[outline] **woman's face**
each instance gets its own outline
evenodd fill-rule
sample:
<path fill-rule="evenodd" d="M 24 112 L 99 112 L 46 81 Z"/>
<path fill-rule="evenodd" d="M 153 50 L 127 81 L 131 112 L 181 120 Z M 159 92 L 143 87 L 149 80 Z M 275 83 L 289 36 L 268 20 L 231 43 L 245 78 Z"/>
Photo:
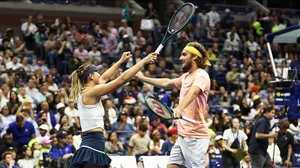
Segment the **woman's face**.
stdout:
<path fill-rule="evenodd" d="M 9 110 L 8 106 L 4 106 L 2 109 L 2 115 L 7 116 L 9 115 Z"/>
<path fill-rule="evenodd" d="M 33 144 L 33 149 L 36 150 L 40 150 L 41 147 L 40 143 L 37 142 Z"/>
<path fill-rule="evenodd" d="M 69 125 L 68 123 L 64 123 L 61 128 L 62 131 L 68 131 Z"/>
<path fill-rule="evenodd" d="M 28 157 L 32 156 L 32 151 L 28 146 L 25 152 L 25 156 L 30 156 Z"/>
<path fill-rule="evenodd" d="M 219 119 L 216 117 L 214 117 L 214 122 L 216 125 L 219 124 Z"/>
<path fill-rule="evenodd" d="M 16 100 L 17 96 L 15 92 L 11 92 L 11 98 L 14 100 Z"/>
<path fill-rule="evenodd" d="M 117 139 L 117 134 L 114 132 L 113 132 L 110 137 L 110 141 L 118 140 Z"/>
<path fill-rule="evenodd" d="M 161 135 L 160 134 L 158 131 L 156 134 L 155 132 L 155 136 L 154 134 L 153 139 L 158 140 L 160 140 Z"/>

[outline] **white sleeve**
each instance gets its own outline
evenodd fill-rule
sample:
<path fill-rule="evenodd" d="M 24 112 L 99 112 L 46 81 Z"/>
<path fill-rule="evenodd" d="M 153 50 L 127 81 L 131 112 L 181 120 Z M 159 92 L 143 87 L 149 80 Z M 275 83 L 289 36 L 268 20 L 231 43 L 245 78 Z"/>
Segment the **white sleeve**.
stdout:
<path fill-rule="evenodd" d="M 25 30 L 26 30 L 28 26 L 26 21 L 25 23 L 22 24 L 21 27 L 22 32 L 25 34 Z"/>
<path fill-rule="evenodd" d="M 223 134 L 223 139 L 227 141 L 228 141 L 230 137 L 229 132 L 230 129 L 226 129 Z"/>
<path fill-rule="evenodd" d="M 241 138 L 241 140 L 247 140 L 248 138 L 244 131 L 240 130 Z"/>
<path fill-rule="evenodd" d="M 154 148 L 154 144 L 152 139 L 150 142 L 149 148 L 152 149 Z"/>

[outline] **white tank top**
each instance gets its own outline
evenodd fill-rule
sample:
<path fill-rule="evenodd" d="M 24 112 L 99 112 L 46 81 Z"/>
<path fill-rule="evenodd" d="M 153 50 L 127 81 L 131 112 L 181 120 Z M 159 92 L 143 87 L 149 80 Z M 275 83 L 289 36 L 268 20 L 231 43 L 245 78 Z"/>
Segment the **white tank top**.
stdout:
<path fill-rule="evenodd" d="M 80 119 L 82 131 L 83 132 L 96 128 L 102 128 L 104 131 L 104 122 L 103 117 L 105 113 L 104 110 L 101 100 L 96 104 L 92 105 L 84 105 L 82 101 L 82 94 L 80 94 L 78 98 L 77 105 L 79 112 Z"/>

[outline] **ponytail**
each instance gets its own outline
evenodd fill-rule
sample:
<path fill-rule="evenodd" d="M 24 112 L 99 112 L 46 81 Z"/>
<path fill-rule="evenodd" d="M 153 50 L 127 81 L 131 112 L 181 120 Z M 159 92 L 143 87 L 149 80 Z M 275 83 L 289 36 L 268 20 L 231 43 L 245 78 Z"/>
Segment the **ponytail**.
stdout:
<path fill-rule="evenodd" d="M 75 70 L 71 75 L 71 87 L 70 98 L 74 100 L 76 103 L 77 101 L 77 99 L 79 94 L 82 89 L 83 85 L 82 87 L 82 83 L 78 75 L 78 70 Z"/>

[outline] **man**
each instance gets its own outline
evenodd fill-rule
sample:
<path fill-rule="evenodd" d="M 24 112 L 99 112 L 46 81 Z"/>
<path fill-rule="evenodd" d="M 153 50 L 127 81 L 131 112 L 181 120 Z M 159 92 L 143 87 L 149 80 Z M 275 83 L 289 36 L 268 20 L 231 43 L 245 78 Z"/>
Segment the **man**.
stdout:
<path fill-rule="evenodd" d="M 19 168 L 19 167 L 15 165 L 15 162 L 13 158 L 12 157 L 12 153 L 8 151 L 7 151 L 2 154 L 2 158 L 5 164 L 2 166 L 0 167 L 3 168 Z"/>
<path fill-rule="evenodd" d="M 7 130 L 8 135 L 9 134 L 12 134 L 14 143 L 15 142 L 18 143 L 19 147 L 22 147 L 23 145 L 27 145 L 30 140 L 35 138 L 35 129 L 32 123 L 28 121 L 25 121 L 25 119 L 23 115 L 17 115 L 16 117 L 16 121 L 10 124 Z"/>
<path fill-rule="evenodd" d="M 210 65 L 206 49 L 200 44 L 196 42 L 190 42 L 183 50 L 180 57 L 182 69 L 187 72 L 175 79 L 170 79 L 164 78 L 158 79 L 146 77 L 140 72 L 136 75 L 140 80 L 160 88 L 164 88 L 164 89 L 177 87 L 180 91 L 179 105 L 174 110 L 174 119 L 183 116 L 196 120 L 196 124 L 191 124 L 185 121 L 181 120 L 178 121 L 178 138 L 172 149 L 169 159 L 169 163 L 167 168 L 179 168 L 183 166 L 191 168 L 205 167 L 206 153 L 208 149 L 210 138 L 210 134 L 204 118 L 205 108 L 207 102 L 208 94 L 210 87 L 210 79 L 208 73 L 205 71 L 206 65 Z"/>
<path fill-rule="evenodd" d="M 73 145 L 68 143 L 67 139 L 68 133 L 63 131 L 61 131 L 57 133 L 58 144 L 53 145 L 49 152 L 50 155 L 52 159 L 57 161 L 61 159 L 63 163 L 67 163 L 65 161 L 72 157 L 76 150 L 74 146 Z"/>
<path fill-rule="evenodd" d="M 270 120 L 272 120 L 275 115 L 275 111 L 272 107 L 267 107 L 263 109 L 264 116 L 257 120 L 254 126 L 253 127 L 248 151 L 252 160 L 251 165 L 252 168 L 272 168 L 271 162 L 271 158 L 267 152 L 268 144 L 268 138 L 273 138 L 277 136 L 277 134 L 275 133 L 269 133 L 270 124 Z"/>
<path fill-rule="evenodd" d="M 294 136 L 289 132 L 287 131 L 289 127 L 290 124 L 289 121 L 285 120 L 280 120 L 278 125 L 279 129 L 278 135 L 277 138 L 277 144 L 280 150 L 280 154 L 282 159 L 283 166 L 286 166 L 291 167 L 292 165 L 291 160 L 291 156 L 293 149 L 294 140 Z"/>
<path fill-rule="evenodd" d="M 2 156 L 2 154 L 10 148 L 12 148 L 17 149 L 18 147 L 18 145 L 17 144 L 13 142 L 13 139 L 11 135 L 7 133 L 3 135 L 2 138 L 2 142 L 0 144 L 0 156 Z"/>
<path fill-rule="evenodd" d="M 178 132 L 177 128 L 173 128 L 168 131 L 169 137 L 162 145 L 162 149 L 161 150 L 163 155 L 168 155 L 166 156 L 170 155 L 171 150 L 173 147 L 178 137 Z"/>
<path fill-rule="evenodd" d="M 138 129 L 138 133 L 132 136 L 129 141 L 128 150 L 128 155 L 130 156 L 135 155 L 137 162 L 139 158 L 141 156 L 148 156 L 150 141 L 151 140 L 149 136 L 147 134 L 146 136 L 147 129 L 148 131 L 147 125 L 143 124 L 141 124 Z"/>

